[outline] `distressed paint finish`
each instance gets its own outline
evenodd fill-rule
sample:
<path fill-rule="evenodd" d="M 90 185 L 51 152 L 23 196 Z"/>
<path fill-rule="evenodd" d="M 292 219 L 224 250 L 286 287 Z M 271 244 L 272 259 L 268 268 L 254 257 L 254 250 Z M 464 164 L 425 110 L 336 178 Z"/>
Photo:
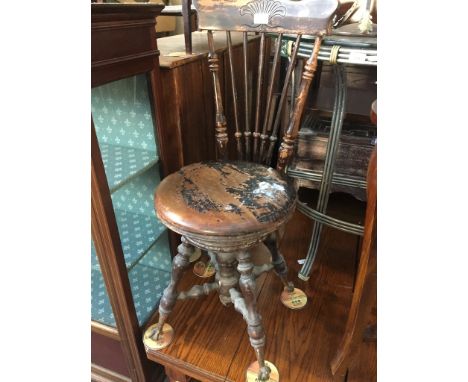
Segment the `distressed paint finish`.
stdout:
<path fill-rule="evenodd" d="M 155 206 L 159 218 L 170 227 L 182 233 L 191 233 L 201 235 L 228 236 L 239 236 L 272 232 L 289 218 L 294 208 L 296 200 L 296 192 L 292 182 L 283 178 L 276 170 L 262 165 L 246 162 L 203 162 L 190 165 L 167 177 L 160 184 L 155 195 Z"/>
<path fill-rule="evenodd" d="M 331 26 L 331 19 L 338 5 L 338 0 L 298 0 L 294 1 L 266 0 L 194 0 L 194 4 L 197 11 L 199 28 L 205 30 L 257 31 L 263 32 L 305 34 L 329 33 Z"/>

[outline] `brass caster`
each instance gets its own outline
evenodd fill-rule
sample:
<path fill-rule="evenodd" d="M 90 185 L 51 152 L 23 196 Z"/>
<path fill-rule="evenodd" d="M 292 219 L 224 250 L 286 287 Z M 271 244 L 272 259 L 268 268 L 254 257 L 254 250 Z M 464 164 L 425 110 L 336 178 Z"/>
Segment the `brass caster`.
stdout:
<path fill-rule="evenodd" d="M 191 256 L 189 258 L 190 263 L 192 263 L 196 261 L 201 257 L 202 253 L 200 249 L 199 248 L 195 248 L 195 250 Z"/>
<path fill-rule="evenodd" d="M 165 323 L 159 337 L 157 341 L 150 337 L 153 331 L 157 327 L 157 323 L 152 325 L 145 331 L 143 339 L 144 344 L 147 349 L 152 350 L 159 350 L 164 348 L 168 346 L 172 341 L 174 337 L 174 330 L 170 324 Z"/>
<path fill-rule="evenodd" d="M 261 382 L 256 378 L 258 377 L 259 367 L 258 361 L 256 361 L 250 365 L 247 370 L 246 377 L 246 382 Z M 265 364 L 271 369 L 270 376 L 268 380 L 269 381 L 260 381 L 263 382 L 279 382 L 279 373 L 275 365 L 268 361 L 265 361 Z"/>
<path fill-rule="evenodd" d="M 293 292 L 288 292 L 287 288 L 285 288 L 281 294 L 281 301 L 287 308 L 292 309 L 294 310 L 303 308 L 307 303 L 307 296 L 301 289 L 295 288 L 294 288 Z"/>
<path fill-rule="evenodd" d="M 202 261 L 198 261 L 194 266 L 193 270 L 194 274 L 202 278 L 208 278 L 212 276 L 215 272 L 216 271 L 213 263 L 209 262 L 206 263 Z"/>

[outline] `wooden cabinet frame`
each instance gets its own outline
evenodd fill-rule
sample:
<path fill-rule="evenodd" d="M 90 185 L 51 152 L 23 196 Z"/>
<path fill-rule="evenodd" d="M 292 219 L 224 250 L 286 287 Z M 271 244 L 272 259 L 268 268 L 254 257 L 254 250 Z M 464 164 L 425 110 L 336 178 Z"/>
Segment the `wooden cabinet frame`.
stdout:
<path fill-rule="evenodd" d="M 92 4 L 91 9 L 91 59 L 91 86 L 95 87 L 114 81 L 139 74 L 147 73 L 155 134 L 159 143 L 159 152 L 162 164 L 161 168 L 163 176 L 176 170 L 181 166 L 180 150 L 175 147 L 170 132 L 165 131 L 163 118 L 160 112 L 162 108 L 159 60 L 155 31 L 156 18 L 161 12 L 163 5 L 147 4 Z M 94 331 L 102 334 L 108 331 L 108 337 L 119 339 L 129 372 L 132 381 L 150 381 L 151 366 L 146 357 L 142 341 L 142 335 L 135 309 L 110 193 L 93 122 L 91 120 L 91 137 L 92 159 L 91 177 L 92 235 L 108 295 L 115 317 L 117 330 L 102 325 Z"/>

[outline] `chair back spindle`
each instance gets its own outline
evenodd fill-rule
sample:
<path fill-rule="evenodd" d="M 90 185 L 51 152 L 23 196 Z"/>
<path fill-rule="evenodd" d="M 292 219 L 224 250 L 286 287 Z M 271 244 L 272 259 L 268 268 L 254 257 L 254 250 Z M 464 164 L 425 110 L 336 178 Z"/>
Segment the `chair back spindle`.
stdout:
<path fill-rule="evenodd" d="M 253 136 L 254 143 L 253 148 L 253 161 L 258 162 L 259 147 L 258 147 L 260 135 L 260 114 L 261 98 L 263 86 L 263 76 L 264 72 L 265 60 L 265 33 L 261 33 L 260 44 L 260 51 L 258 71 L 257 80 L 256 101 L 255 106 L 255 124 Z"/>
<path fill-rule="evenodd" d="M 271 123 L 272 115 L 271 110 L 273 94 L 273 89 L 274 81 L 277 71 L 278 64 L 280 56 L 282 40 L 282 34 L 280 33 L 277 38 L 276 44 L 276 48 L 272 66 L 271 71 L 268 88 L 267 95 L 265 113 L 264 121 L 261 138 L 260 155 L 260 162 L 264 163 L 266 160 L 265 156 L 266 152 L 266 148 L 265 147 L 267 143 L 268 135 L 271 129 Z"/>
<path fill-rule="evenodd" d="M 208 61 L 214 87 L 216 118 L 215 124 L 218 161 L 227 159 L 228 128 L 224 112 L 219 72 L 219 59 L 215 50 L 213 33 L 220 31 L 226 32 L 229 79 L 233 103 L 232 108 L 237 159 L 257 162 L 268 165 L 272 164 L 273 153 L 276 146 L 292 73 L 296 64 L 298 48 L 303 34 L 316 35 L 314 48 L 305 66 L 297 97 L 292 103 L 293 108 L 278 154 L 277 169 L 283 173 L 291 157 L 295 140 L 297 136 L 311 83 L 317 67 L 318 52 L 324 35 L 330 32 L 333 16 L 338 4 L 338 0 L 300 0 L 296 1 L 274 0 L 194 0 L 199 22 L 199 30 L 207 30 L 209 52 Z M 285 34 L 296 35 L 295 41 L 280 93 L 275 92 L 282 46 Z M 236 71 L 233 56 L 232 32 L 242 32 L 243 68 Z M 260 37 L 257 68 L 248 67 L 249 60 L 248 45 L 249 38 L 256 38 Z M 271 66 L 269 59 L 270 47 L 274 37 L 276 43 Z M 253 69 L 256 69 L 256 86 L 252 87 L 251 82 Z M 244 75 L 242 81 L 237 82 L 236 73 Z M 243 98 L 243 109 L 239 99 L 241 93 Z"/>
<path fill-rule="evenodd" d="M 219 78 L 219 59 L 214 47 L 213 34 L 211 30 L 208 30 L 208 41 L 209 55 L 208 59 L 210 72 L 212 73 L 215 97 L 215 107 L 216 115 L 215 124 L 218 158 L 223 160 L 227 159 L 227 147 L 228 139 L 226 118 L 225 118 L 221 94 L 221 88 Z"/>
<path fill-rule="evenodd" d="M 318 55 L 322 40 L 322 36 L 317 36 L 315 40 L 313 51 L 305 66 L 299 91 L 297 98 L 296 98 L 294 110 L 279 150 L 278 160 L 276 168 L 279 172 L 284 172 L 292 154 L 295 140 L 297 136 L 308 93 L 317 67 Z"/>
<path fill-rule="evenodd" d="M 243 34 L 243 61 L 244 65 L 243 70 L 244 77 L 245 105 L 245 113 L 244 111 L 245 119 L 245 129 L 244 133 L 245 141 L 245 159 L 248 160 L 251 156 L 251 150 L 250 139 L 251 135 L 250 124 L 249 94 L 248 65 L 248 55 L 247 51 L 248 45 L 248 32 L 244 31 Z"/>
<path fill-rule="evenodd" d="M 236 142 L 237 150 L 237 156 L 239 160 L 243 160 L 244 157 L 242 147 L 242 134 L 240 130 L 239 124 L 238 111 L 238 99 L 236 85 L 234 68 L 233 61 L 232 42 L 231 35 L 231 31 L 226 32 L 227 35 L 228 53 L 230 73 L 232 94 L 233 101 L 234 115 L 234 120 L 236 132 L 235 133 Z"/>
<path fill-rule="evenodd" d="M 284 81 L 283 87 L 274 123 L 273 130 L 270 137 L 270 144 L 268 150 L 266 161 L 266 164 L 270 165 L 272 160 L 273 152 L 277 139 L 281 118 L 282 112 L 286 99 L 292 72 L 294 69 L 296 63 L 297 55 L 298 50 L 302 36 L 299 34 L 296 39 Z"/>

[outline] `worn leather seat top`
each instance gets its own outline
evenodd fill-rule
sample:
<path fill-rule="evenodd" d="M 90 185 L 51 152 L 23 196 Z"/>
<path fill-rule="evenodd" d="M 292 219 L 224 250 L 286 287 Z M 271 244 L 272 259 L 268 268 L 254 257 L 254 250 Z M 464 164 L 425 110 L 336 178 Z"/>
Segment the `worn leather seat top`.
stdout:
<path fill-rule="evenodd" d="M 276 170 L 259 164 L 244 162 L 202 162 L 187 166 L 165 178 L 160 184 L 155 194 L 155 207 L 159 218 L 166 224 L 174 230 L 202 234 L 226 236 L 233 236 L 258 232 L 264 232 L 273 227 L 277 227 L 279 223 L 289 218 L 293 211 L 296 199 L 296 192 L 292 182 L 283 178 Z"/>

